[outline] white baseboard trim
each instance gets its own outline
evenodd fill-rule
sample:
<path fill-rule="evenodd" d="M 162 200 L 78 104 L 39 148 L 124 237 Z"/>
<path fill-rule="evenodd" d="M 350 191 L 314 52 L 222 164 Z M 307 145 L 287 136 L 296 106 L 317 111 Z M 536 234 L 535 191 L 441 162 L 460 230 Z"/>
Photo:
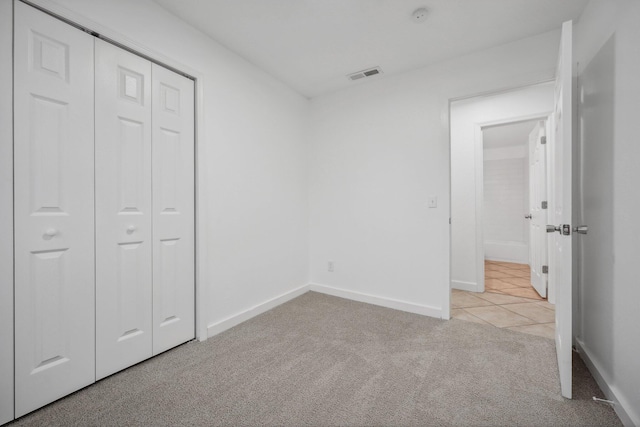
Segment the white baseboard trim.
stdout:
<path fill-rule="evenodd" d="M 529 265 L 529 260 L 523 260 L 511 258 L 502 257 L 488 256 L 485 253 L 485 261 L 505 262 L 509 263 L 513 263 L 524 264 Z"/>
<path fill-rule="evenodd" d="M 588 369 L 594 378 L 608 400 L 615 402 L 613 406 L 614 410 L 621 420 L 624 426 L 632 427 L 635 426 L 640 426 L 640 413 L 636 412 L 636 409 L 632 408 L 625 396 L 610 382 L 610 379 L 605 376 L 604 371 L 599 363 L 585 346 L 584 342 L 578 338 L 575 339 L 576 348 Z"/>
<path fill-rule="evenodd" d="M 451 283 L 451 288 L 466 291 L 475 292 L 479 292 L 478 288 L 478 284 L 475 282 L 471 282 L 452 280 Z"/>
<path fill-rule="evenodd" d="M 342 289 L 319 284 L 311 283 L 308 288 L 312 291 L 356 301 L 367 303 L 384 307 L 437 318 L 442 318 L 442 310 L 439 308 L 411 303 L 403 301 L 376 296 Z"/>
<path fill-rule="evenodd" d="M 488 240 L 484 242 L 484 256 L 485 260 L 506 262 L 524 264 L 528 264 L 529 260 L 529 244 L 522 242 L 496 241 Z"/>
<path fill-rule="evenodd" d="M 264 302 L 244 311 L 220 321 L 208 325 L 207 330 L 207 335 L 209 338 L 231 328 L 256 316 L 274 308 L 303 294 L 309 291 L 309 285 L 304 285 L 300 287 Z"/>

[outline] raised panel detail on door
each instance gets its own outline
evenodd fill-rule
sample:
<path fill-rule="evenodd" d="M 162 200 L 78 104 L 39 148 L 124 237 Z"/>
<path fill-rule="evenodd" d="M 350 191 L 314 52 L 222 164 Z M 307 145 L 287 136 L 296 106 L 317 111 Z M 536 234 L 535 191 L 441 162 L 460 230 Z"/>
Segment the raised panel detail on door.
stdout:
<path fill-rule="evenodd" d="M 96 40 L 96 341 L 96 377 L 100 379 L 152 356 L 152 272 L 151 155 L 151 62 L 100 40 Z"/>
<path fill-rule="evenodd" d="M 15 416 L 19 417 L 95 381 L 94 288 L 94 194 L 93 37 L 20 2 L 15 2 L 14 77 L 14 154 L 15 274 Z"/>
<path fill-rule="evenodd" d="M 68 44 L 47 36 L 36 31 L 31 31 L 31 51 L 33 55 L 32 60 L 32 69 L 61 79 L 67 83 L 69 79 L 68 68 L 69 46 Z"/>
<path fill-rule="evenodd" d="M 154 355 L 195 337 L 194 300 L 195 279 L 194 260 L 194 86 L 192 81 L 153 63 L 153 222 L 154 232 L 153 255 L 154 302 L 153 317 L 154 339 Z"/>
<path fill-rule="evenodd" d="M 66 102 L 31 94 L 29 106 L 29 114 L 33 119 L 33 124 L 29 149 L 31 158 L 29 160 L 31 180 L 29 189 L 32 213 L 38 214 L 47 213 L 64 213 L 61 189 L 63 174 L 63 163 L 66 136 L 65 131 L 69 125 L 66 118 L 69 113 L 69 106 Z"/>
<path fill-rule="evenodd" d="M 160 241 L 159 275 L 158 280 L 154 285 L 162 288 L 157 292 L 164 297 L 159 302 L 162 306 L 156 309 L 164 319 L 160 318 L 160 329 L 169 323 L 176 322 L 181 319 L 177 316 L 179 309 L 177 303 L 181 297 L 177 292 L 181 289 L 175 285 L 177 282 L 177 271 L 179 256 L 182 249 L 178 246 L 181 239 L 170 239 Z"/>
<path fill-rule="evenodd" d="M 155 205 L 159 207 L 161 214 L 178 213 L 178 193 L 181 189 L 178 188 L 180 183 L 177 179 L 180 175 L 182 148 L 181 133 L 171 130 L 161 128 L 155 140 L 154 147 L 158 154 L 156 158 L 159 162 L 154 166 L 160 169 L 157 175 L 160 181 L 154 184 L 158 190 L 155 196 L 160 198 Z"/>
<path fill-rule="evenodd" d="M 145 192 L 149 191 L 148 175 L 149 171 L 145 164 L 147 159 L 143 157 L 150 154 L 148 147 L 145 151 L 145 124 L 148 128 L 150 124 L 121 117 L 117 117 L 118 139 L 114 148 L 117 153 L 117 175 L 114 182 L 118 197 L 118 213 L 144 213 L 140 210 L 144 202 Z M 147 137 L 149 132 L 146 128 Z"/>
<path fill-rule="evenodd" d="M 144 293 L 147 289 L 138 285 L 139 277 L 139 272 L 141 265 L 148 261 L 147 255 L 141 246 L 143 242 L 118 243 L 118 258 L 116 266 L 117 275 L 116 282 L 114 283 L 116 295 L 116 311 L 114 318 L 119 323 L 118 327 L 119 335 L 115 341 L 119 342 L 126 339 L 130 339 L 146 332 L 138 327 L 148 322 L 146 318 L 148 312 L 144 310 L 137 310 L 137 304 L 141 301 L 146 300 Z"/>
<path fill-rule="evenodd" d="M 69 361 L 69 342 L 65 338 L 65 326 L 63 322 L 65 306 L 63 301 L 65 284 L 64 278 L 67 248 L 32 252 L 30 269 L 32 273 L 30 287 L 30 293 L 34 299 L 32 302 L 35 306 L 34 312 L 39 314 L 35 323 L 35 330 L 34 343 L 38 343 L 33 354 L 34 358 L 32 362 L 33 369 L 31 373 L 36 373 Z"/>

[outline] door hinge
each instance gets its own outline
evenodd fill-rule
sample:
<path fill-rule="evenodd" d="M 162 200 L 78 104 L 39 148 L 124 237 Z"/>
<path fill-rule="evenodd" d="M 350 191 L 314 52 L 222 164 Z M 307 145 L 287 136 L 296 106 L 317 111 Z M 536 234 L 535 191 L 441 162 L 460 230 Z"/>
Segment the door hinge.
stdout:
<path fill-rule="evenodd" d="M 541 136 L 540 141 L 541 145 L 546 145 L 547 141 L 547 137 L 545 136 Z"/>
<path fill-rule="evenodd" d="M 548 274 L 548 267 L 547 265 L 543 265 L 542 268 L 542 273 L 544 274 Z"/>
<path fill-rule="evenodd" d="M 541 209 L 546 209 L 548 208 L 548 204 L 547 201 L 542 201 L 541 204 Z"/>

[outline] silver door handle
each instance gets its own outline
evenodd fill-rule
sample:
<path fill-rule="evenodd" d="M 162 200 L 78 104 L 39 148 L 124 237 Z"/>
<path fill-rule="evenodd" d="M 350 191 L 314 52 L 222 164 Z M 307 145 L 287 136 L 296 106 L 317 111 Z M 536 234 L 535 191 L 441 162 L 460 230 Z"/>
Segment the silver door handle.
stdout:
<path fill-rule="evenodd" d="M 561 224 L 560 226 L 548 225 L 547 224 L 546 229 L 547 233 L 552 233 L 556 231 L 560 233 L 561 235 L 568 236 L 571 234 L 571 228 L 569 224 Z"/>
<path fill-rule="evenodd" d="M 578 233 L 581 234 L 585 234 L 585 236 L 588 232 L 588 226 L 584 225 L 582 225 L 573 228 L 573 231 Z"/>
<path fill-rule="evenodd" d="M 532 215 L 530 214 L 527 215 L 523 218 L 528 219 L 532 219 Z"/>

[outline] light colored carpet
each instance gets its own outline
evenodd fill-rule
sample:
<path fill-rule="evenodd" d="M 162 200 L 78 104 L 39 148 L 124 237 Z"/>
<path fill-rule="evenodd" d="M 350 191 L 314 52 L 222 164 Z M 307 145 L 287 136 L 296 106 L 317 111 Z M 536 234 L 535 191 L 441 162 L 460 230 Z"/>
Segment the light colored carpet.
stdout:
<path fill-rule="evenodd" d="M 189 343 L 113 376 L 18 420 L 15 425 L 105 426 L 254 425 L 320 426 L 327 425 L 421 425 L 588 426 L 622 425 L 609 406 L 592 402 L 592 395 L 603 396 L 580 360 L 576 359 L 574 377 L 574 401 L 561 398 L 553 340 L 458 320 L 444 321 L 310 292 L 202 343 Z"/>

